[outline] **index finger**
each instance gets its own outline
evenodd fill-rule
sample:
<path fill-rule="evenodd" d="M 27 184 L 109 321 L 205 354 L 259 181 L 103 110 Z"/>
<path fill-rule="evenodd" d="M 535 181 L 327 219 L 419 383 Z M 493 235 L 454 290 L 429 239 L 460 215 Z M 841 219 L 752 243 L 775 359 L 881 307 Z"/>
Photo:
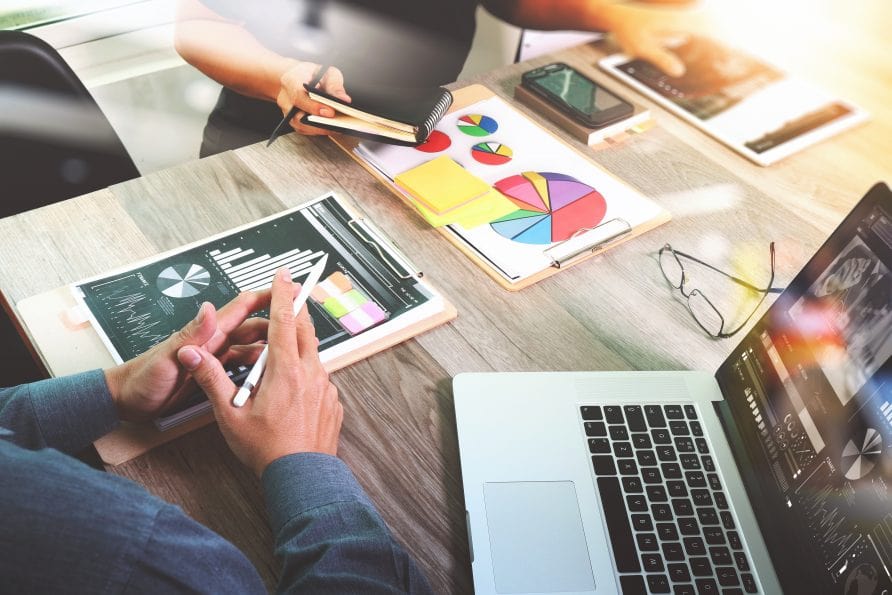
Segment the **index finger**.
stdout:
<path fill-rule="evenodd" d="M 255 292 L 242 292 L 217 312 L 217 321 L 218 329 L 224 333 L 228 334 L 240 326 L 252 314 L 269 307 L 271 298 L 271 294 L 270 290 L 264 290 Z"/>
<path fill-rule="evenodd" d="M 293 311 L 294 293 L 294 287 L 290 272 L 286 267 L 277 272 L 272 283 L 268 338 L 269 346 L 269 359 L 271 367 L 277 360 L 294 361 L 298 358 L 298 347 L 295 341 L 295 319 Z"/>

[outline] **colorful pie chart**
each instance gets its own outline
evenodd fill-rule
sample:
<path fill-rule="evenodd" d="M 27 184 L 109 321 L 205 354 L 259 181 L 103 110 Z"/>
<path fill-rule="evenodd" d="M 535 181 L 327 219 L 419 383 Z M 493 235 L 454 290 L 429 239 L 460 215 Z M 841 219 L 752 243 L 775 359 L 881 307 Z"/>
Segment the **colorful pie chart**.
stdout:
<path fill-rule="evenodd" d="M 416 150 L 428 153 L 435 153 L 443 151 L 450 147 L 451 143 L 450 137 L 446 134 L 436 130 L 431 132 L 427 140 L 423 144 L 416 146 Z"/>
<path fill-rule="evenodd" d="M 457 125 L 459 130 L 468 135 L 478 137 L 486 136 L 495 132 L 498 130 L 498 123 L 492 118 L 488 116 L 476 114 L 470 114 L 458 118 Z"/>
<path fill-rule="evenodd" d="M 568 175 L 548 172 L 524 172 L 496 182 L 495 187 L 518 206 L 517 210 L 491 223 L 492 229 L 501 236 L 513 241 L 529 244 L 547 244 L 568 239 L 581 230 L 592 228 L 601 223 L 606 212 L 606 200 L 597 190 Z"/>
<path fill-rule="evenodd" d="M 474 159 L 479 162 L 486 165 L 502 165 L 511 161 L 513 154 L 513 150 L 507 146 L 496 142 L 483 142 L 473 146 L 471 150 L 471 154 Z"/>

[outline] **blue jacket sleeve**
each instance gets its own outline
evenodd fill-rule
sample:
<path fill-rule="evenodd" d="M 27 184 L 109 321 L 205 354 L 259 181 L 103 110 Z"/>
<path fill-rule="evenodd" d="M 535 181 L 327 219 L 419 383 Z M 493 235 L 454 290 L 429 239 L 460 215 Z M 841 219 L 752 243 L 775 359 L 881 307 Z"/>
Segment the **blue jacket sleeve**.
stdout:
<path fill-rule="evenodd" d="M 118 417 L 102 371 L 96 370 L 90 372 L 38 382 L 0 390 L 0 425 L 7 441 L 27 449 L 53 448 L 66 453 L 76 453 L 113 429 L 118 423 Z"/>
<path fill-rule="evenodd" d="M 346 465 L 336 457 L 315 453 L 301 453 L 280 458 L 269 465 L 262 478 L 277 554 L 282 560 L 283 566 L 277 592 L 284 593 L 346 592 L 359 593 L 431 593 L 430 586 L 415 562 L 395 540 L 375 508 Z"/>

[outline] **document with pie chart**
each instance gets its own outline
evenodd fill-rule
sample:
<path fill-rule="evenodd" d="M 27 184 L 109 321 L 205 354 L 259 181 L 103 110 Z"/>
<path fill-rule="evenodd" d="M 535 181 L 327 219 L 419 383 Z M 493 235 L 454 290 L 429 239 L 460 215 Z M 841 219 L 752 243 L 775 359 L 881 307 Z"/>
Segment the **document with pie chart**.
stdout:
<path fill-rule="evenodd" d="M 451 239 L 460 245 L 504 285 L 512 289 L 536 280 L 554 269 L 558 254 L 571 255 L 590 253 L 606 242 L 633 237 L 668 220 L 670 215 L 658 205 L 533 122 L 499 97 L 490 97 L 456 109 L 441 121 L 428 143 L 416 149 L 363 141 L 355 150 L 356 154 L 380 175 L 391 181 L 397 176 L 444 154 L 507 197 L 517 209 L 485 224 L 467 228 L 455 223 L 445 228 Z"/>

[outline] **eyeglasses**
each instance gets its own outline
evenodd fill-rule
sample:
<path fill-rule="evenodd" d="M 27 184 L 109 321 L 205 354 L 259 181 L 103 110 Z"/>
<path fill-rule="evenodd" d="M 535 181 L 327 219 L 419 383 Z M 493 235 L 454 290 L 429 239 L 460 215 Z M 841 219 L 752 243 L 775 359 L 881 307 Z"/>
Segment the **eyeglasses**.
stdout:
<path fill-rule="evenodd" d="M 729 338 L 745 327 L 769 293 L 781 293 L 783 288 L 772 288 L 775 272 L 775 249 L 774 242 L 770 242 L 771 275 L 766 288 L 759 288 L 744 280 L 723 271 L 690 255 L 675 250 L 667 243 L 659 250 L 659 261 L 663 277 L 687 299 L 687 306 L 695 321 L 706 333 L 715 338 Z M 726 331 L 724 318 L 710 300 L 698 289 L 686 289 L 685 284 L 687 278 L 680 257 L 699 263 L 727 277 L 741 286 L 762 294 L 761 298 L 752 311 L 741 324 L 732 330 Z"/>

